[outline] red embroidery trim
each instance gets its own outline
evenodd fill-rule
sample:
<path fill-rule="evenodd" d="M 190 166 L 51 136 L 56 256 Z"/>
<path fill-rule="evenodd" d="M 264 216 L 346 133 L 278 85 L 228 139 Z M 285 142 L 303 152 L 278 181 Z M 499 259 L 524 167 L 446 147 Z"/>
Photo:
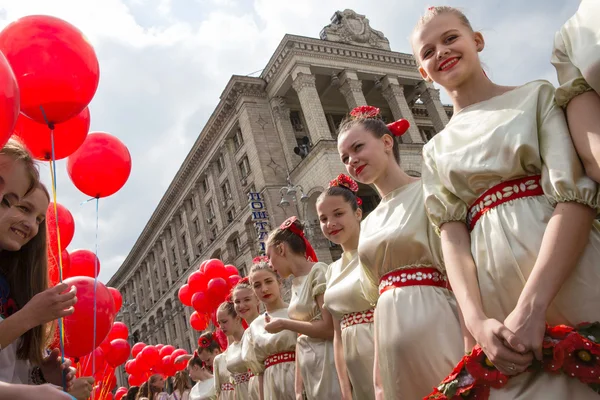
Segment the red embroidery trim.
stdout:
<path fill-rule="evenodd" d="M 265 369 L 266 368 L 268 368 L 274 365 L 282 363 L 291 362 L 295 362 L 295 352 L 291 351 L 292 352 L 285 352 L 277 353 L 266 358 L 264 362 Z"/>
<path fill-rule="evenodd" d="M 250 380 L 254 375 L 250 372 L 244 372 L 246 373 L 233 374 L 233 376 L 234 384 L 237 385 L 249 382 Z"/>
<path fill-rule="evenodd" d="M 535 176 L 529 176 L 517 179 L 506 181 L 496 185 L 484 192 L 469 208 L 467 218 L 467 224 L 470 230 L 473 230 L 478 220 L 488 211 L 506 202 L 516 199 L 543 195 L 544 193 L 540 183 L 541 176 L 537 175 Z"/>
<path fill-rule="evenodd" d="M 229 383 L 225 383 L 221 384 L 221 391 L 231 391 L 235 390 L 235 388 L 233 384 Z"/>
<path fill-rule="evenodd" d="M 450 289 L 446 276 L 440 271 L 433 267 L 416 267 L 406 269 L 396 270 L 386 274 L 380 279 L 379 290 L 380 295 L 386 291 L 391 289 L 409 286 L 432 286 Z"/>
<path fill-rule="evenodd" d="M 365 311 L 345 314 L 340 321 L 341 328 L 342 330 L 354 325 L 372 323 L 374 322 L 374 309 L 370 309 Z"/>

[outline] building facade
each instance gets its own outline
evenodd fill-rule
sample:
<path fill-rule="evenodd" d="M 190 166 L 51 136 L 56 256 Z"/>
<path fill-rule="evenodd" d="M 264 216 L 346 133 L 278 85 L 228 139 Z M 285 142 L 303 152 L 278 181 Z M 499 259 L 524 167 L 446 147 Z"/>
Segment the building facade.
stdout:
<path fill-rule="evenodd" d="M 412 127 L 400 139 L 402 169 L 415 176 L 420 176 L 422 146 L 448 123 L 452 107 L 442 106 L 437 89 L 422 80 L 413 56 L 392 51 L 384 34 L 370 27 L 368 19 L 350 10 L 334 13 L 331 23 L 322 30 L 319 39 L 286 35 L 259 77 L 233 76 L 223 91 L 218 104 L 127 258 L 108 284 L 122 292 L 124 304 L 118 318 L 129 326 L 131 342 L 142 341 L 148 344 L 170 344 L 190 351 L 195 348 L 198 334 L 191 329 L 188 321 L 193 310 L 179 303 L 177 292 L 202 260 L 216 258 L 237 266 L 242 276 L 247 274 L 253 257 L 259 254 L 267 233 L 290 216 L 297 215 L 305 225 L 306 233 L 321 261 L 331 262 L 339 257 L 341 249 L 328 241 L 321 235 L 315 208 L 316 199 L 326 188 L 329 181 L 345 170 L 337 152 L 336 130 L 343 117 L 354 107 L 367 104 L 379 107 L 384 120 L 408 119 Z M 379 198 L 372 187 L 361 185 L 360 194 L 366 213 L 377 205 Z M 121 367 L 117 373 L 120 384 L 126 381 Z"/>

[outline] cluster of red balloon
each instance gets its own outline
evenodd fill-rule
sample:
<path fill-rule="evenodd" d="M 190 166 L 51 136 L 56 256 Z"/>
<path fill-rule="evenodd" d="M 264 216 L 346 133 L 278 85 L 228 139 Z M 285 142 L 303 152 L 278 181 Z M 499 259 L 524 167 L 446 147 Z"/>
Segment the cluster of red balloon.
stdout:
<path fill-rule="evenodd" d="M 154 346 L 139 342 L 132 347 L 131 354 L 133 358 L 125 363 L 125 371 L 129 374 L 128 379 L 129 386 L 139 386 L 151 376 L 155 374 L 161 374 L 168 377 L 173 376 L 179 371 L 185 369 L 187 365 L 187 361 L 176 362 L 177 358 L 188 353 L 182 349 L 177 349 L 171 345 L 163 345 L 161 344 Z"/>
<path fill-rule="evenodd" d="M 231 289 L 234 286 L 241 280 L 238 269 L 232 265 L 225 265 L 221 260 L 215 259 L 202 261 L 197 271 L 193 272 L 188 278 L 188 283 L 182 286 L 178 293 L 179 300 L 186 306 L 191 306 L 195 309 L 190 318 L 190 324 L 196 331 L 201 331 L 206 329 L 211 319 L 215 320 L 214 314 L 218 306 L 225 300 Z"/>

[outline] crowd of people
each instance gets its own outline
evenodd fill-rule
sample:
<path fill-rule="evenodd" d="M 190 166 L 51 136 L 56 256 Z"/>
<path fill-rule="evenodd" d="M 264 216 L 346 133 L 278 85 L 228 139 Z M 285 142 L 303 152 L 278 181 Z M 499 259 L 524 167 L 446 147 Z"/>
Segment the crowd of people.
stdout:
<path fill-rule="evenodd" d="M 577 13 L 557 32 L 552 60 L 561 86 L 557 89 L 544 80 L 513 87 L 497 85 L 488 78 L 478 57 L 486 42 L 461 11 L 451 7 L 430 7 L 418 22 L 410 40 L 423 79 L 445 88 L 452 100 L 455 113 L 446 127 L 424 146 L 422 179 L 411 177 L 401 169 L 397 138 L 408 128 L 403 121 L 385 125 L 376 107 L 364 106 L 353 109 L 338 129 L 338 152 L 348 174 L 334 178 L 315 204 L 324 237 L 344 249 L 341 258 L 330 265 L 319 262 L 299 220 L 293 216 L 268 235 L 265 257 L 256 257 L 247 278 L 240 281 L 217 311 L 218 332 L 204 332 L 186 370 L 177 374 L 170 399 L 342 400 L 447 398 L 532 399 L 597 399 L 600 388 L 600 337 L 578 335 L 582 344 L 554 363 L 581 363 L 585 376 L 535 366 L 544 362 L 545 352 L 583 325 L 600 321 L 600 225 L 596 219 L 600 205 L 600 27 L 600 2 L 583 0 Z M 89 395 L 92 382 L 75 379 L 69 362 L 61 363 L 56 352 L 47 353 L 46 340 L 56 319 L 73 313 L 77 293 L 63 285 L 47 289 L 44 216 L 49 200 L 29 154 L 13 139 L 0 152 L 0 181 L 3 197 L 0 207 L 0 306 L 0 399 L 65 399 Z M 164 378 L 156 374 L 139 388 L 131 388 L 126 399 L 165 400 Z M 374 186 L 382 198 L 378 206 L 363 219 L 357 183 Z M 291 302 L 283 302 L 282 280 L 293 276 Z M 557 325 L 566 334 L 547 345 L 548 330 Z M 465 355 L 482 355 L 480 377 Z M 50 384 L 61 385 L 62 371 L 67 371 L 67 394 Z"/>

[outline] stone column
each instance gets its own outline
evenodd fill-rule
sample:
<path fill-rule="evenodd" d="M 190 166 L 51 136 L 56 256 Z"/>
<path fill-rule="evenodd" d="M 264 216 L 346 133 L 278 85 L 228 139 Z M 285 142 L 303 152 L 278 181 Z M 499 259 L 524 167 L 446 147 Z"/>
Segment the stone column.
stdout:
<path fill-rule="evenodd" d="M 392 76 L 387 75 L 381 80 L 382 88 L 382 94 L 390 106 L 393 116 L 396 120 L 404 118 L 410 123 L 410 127 L 407 133 L 402 136 L 402 143 L 423 143 L 419 130 L 404 94 L 404 87 L 400 85 L 397 78 Z"/>
<path fill-rule="evenodd" d="M 160 292 L 157 292 L 156 287 L 155 289 L 154 277 L 155 275 L 153 270 L 151 267 L 150 262 L 146 261 L 144 261 L 146 268 L 147 273 L 147 277 L 149 278 L 150 285 L 149 289 L 151 294 L 151 308 L 155 303 L 160 297 Z"/>
<path fill-rule="evenodd" d="M 311 72 L 309 67 L 305 66 L 296 66 L 292 72 L 293 82 L 292 87 L 297 92 L 302 110 L 306 121 L 313 146 L 321 140 L 333 140 L 316 87 L 316 77 Z"/>
<path fill-rule="evenodd" d="M 362 81 L 358 79 L 356 72 L 352 70 L 344 70 L 340 76 L 340 85 L 339 89 L 346 101 L 350 110 L 351 110 L 359 106 L 367 105 L 364 94 L 362 90 Z"/>
<path fill-rule="evenodd" d="M 430 82 L 425 85 L 426 88 L 421 95 L 421 99 L 425 105 L 428 112 L 430 118 L 437 133 L 444 129 L 444 128 L 449 121 L 449 119 L 440 100 L 440 93 Z"/>
<path fill-rule="evenodd" d="M 278 135 L 282 145 L 288 170 L 292 170 L 301 162 L 301 157 L 294 153 L 294 148 L 297 147 L 297 143 L 293 127 L 290 118 L 290 110 L 287 106 L 283 97 L 276 97 L 269 100 L 276 125 Z"/>

